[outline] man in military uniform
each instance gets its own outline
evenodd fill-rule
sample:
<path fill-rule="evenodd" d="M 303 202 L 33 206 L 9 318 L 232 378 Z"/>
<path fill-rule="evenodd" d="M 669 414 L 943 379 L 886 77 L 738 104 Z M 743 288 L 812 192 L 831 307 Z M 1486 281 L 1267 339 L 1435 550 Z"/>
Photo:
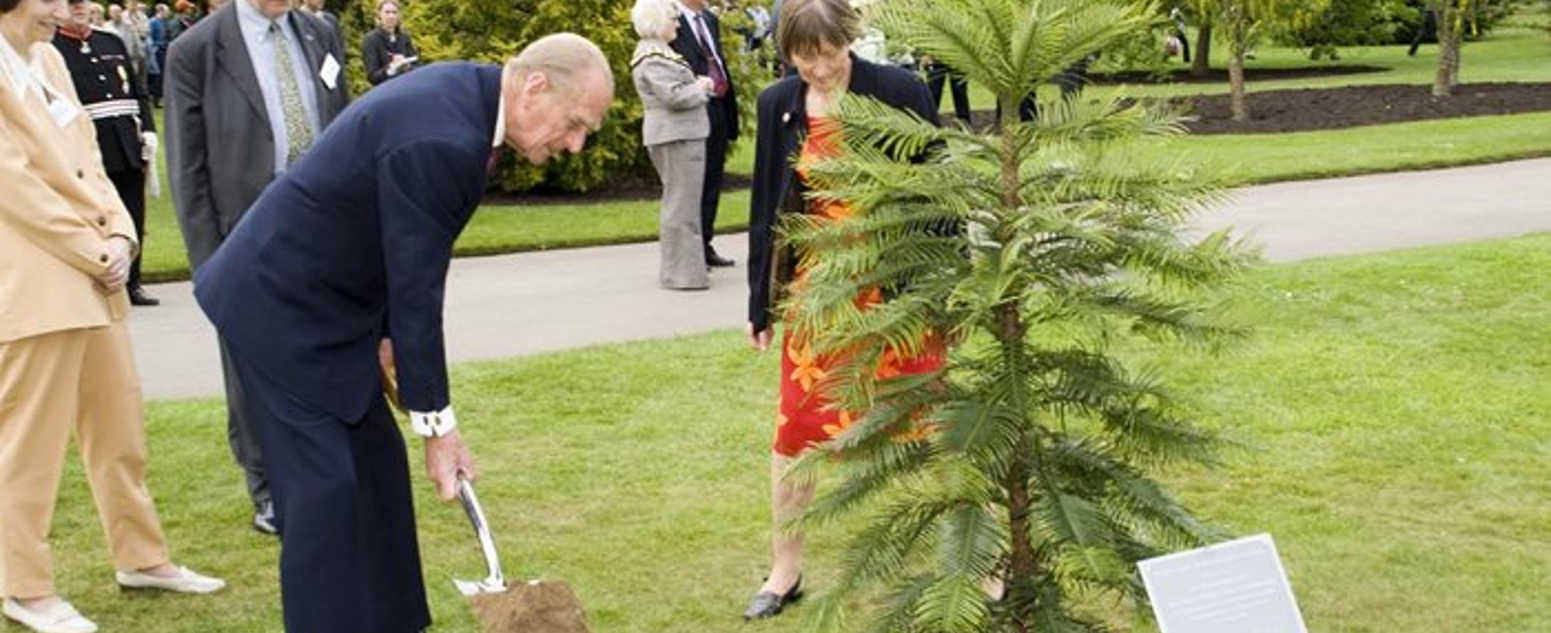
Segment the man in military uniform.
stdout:
<path fill-rule="evenodd" d="M 142 250 L 145 243 L 145 191 L 148 162 L 154 159 L 157 141 L 153 117 L 145 87 L 136 72 L 126 44 L 117 34 L 91 26 L 90 7 L 96 4 L 85 0 L 69 0 L 71 21 L 60 25 L 52 42 L 63 56 L 82 104 L 95 123 L 98 143 L 104 168 L 133 219 Z M 140 284 L 140 259 L 137 255 L 131 266 L 128 289 L 131 302 L 138 306 L 154 306 L 160 302 L 145 293 Z"/>

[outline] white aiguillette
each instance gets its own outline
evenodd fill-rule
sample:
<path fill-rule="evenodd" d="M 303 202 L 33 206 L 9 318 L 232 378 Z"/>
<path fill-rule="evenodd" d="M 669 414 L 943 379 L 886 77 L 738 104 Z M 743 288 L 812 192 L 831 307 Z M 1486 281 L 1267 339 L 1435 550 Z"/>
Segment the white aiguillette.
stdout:
<path fill-rule="evenodd" d="M 1270 534 L 1260 534 L 1228 542 L 1140 561 L 1138 566 L 1162 633 L 1308 633 Z"/>

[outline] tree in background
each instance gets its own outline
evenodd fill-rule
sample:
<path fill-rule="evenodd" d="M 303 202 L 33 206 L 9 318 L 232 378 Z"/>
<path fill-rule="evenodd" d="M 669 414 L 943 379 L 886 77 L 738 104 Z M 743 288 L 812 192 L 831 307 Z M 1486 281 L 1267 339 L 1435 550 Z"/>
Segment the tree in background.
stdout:
<path fill-rule="evenodd" d="M 1247 121 L 1250 115 L 1245 99 L 1244 61 L 1251 47 L 1263 37 L 1311 23 L 1329 6 L 1331 0 L 1194 0 L 1205 10 L 1215 9 L 1215 13 L 1210 13 L 1229 49 L 1228 67 L 1232 116 L 1234 121 Z"/>
<path fill-rule="evenodd" d="M 1210 291 L 1241 273 L 1255 255 L 1225 232 L 1188 240 L 1181 235 L 1191 216 L 1219 197 L 1219 186 L 1167 159 L 1150 159 L 1133 147 L 1184 132 L 1177 115 L 1113 95 L 1041 99 L 1035 121 L 1019 122 L 1019 101 L 1076 61 L 1154 26 L 1157 7 L 1116 0 L 892 0 L 870 6 L 869 18 L 892 38 L 960 70 L 995 96 L 1003 113 L 998 130 L 984 133 L 935 126 L 869 99 L 847 96 L 836 113 L 846 146 L 838 157 L 811 166 L 809 196 L 844 200 L 857 211 L 848 221 L 828 222 L 802 213 L 785 216 L 781 232 L 800 258 L 819 249 L 826 254 L 806 268 L 805 289 L 783 304 L 820 352 L 849 359 L 821 380 L 843 411 L 862 412 L 825 446 L 798 460 L 789 476 L 803 478 L 831 465 L 841 470 L 839 484 L 815 502 L 805 520 L 821 522 L 861 511 L 871 519 L 850 541 L 837 584 L 813 611 L 820 631 L 1077 633 L 1111 630 L 1094 613 L 1129 598 L 1141 613 L 1147 600 L 1133 565 L 1137 560 L 1219 538 L 1166 493 L 1148 473 L 1170 463 L 1212 462 L 1218 439 L 1192 424 L 1155 371 L 1137 370 L 1127 360 L 1181 341 L 1208 345 L 1238 333 L 1212 317 Z M 942 371 L 926 376 L 880 377 L 882 360 L 935 337 L 954 342 Z M 891 299 L 862 311 L 855 297 L 880 287 Z M 849 621 L 856 604 L 867 605 L 870 624 Z M 1006 586 L 999 600 L 985 592 L 999 578 Z M 876 588 L 878 600 L 853 600 Z"/>

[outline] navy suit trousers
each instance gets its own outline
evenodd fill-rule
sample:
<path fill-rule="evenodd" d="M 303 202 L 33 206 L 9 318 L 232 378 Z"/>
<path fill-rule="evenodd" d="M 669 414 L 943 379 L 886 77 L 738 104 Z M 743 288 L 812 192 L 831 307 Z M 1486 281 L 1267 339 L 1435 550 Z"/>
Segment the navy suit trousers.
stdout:
<path fill-rule="evenodd" d="M 422 631 L 430 623 L 417 540 L 407 457 L 403 438 L 383 398 L 377 396 L 362 420 L 343 421 L 304 403 L 280 389 L 257 368 L 238 357 L 235 363 L 246 395 L 249 419 L 265 456 L 281 536 L 280 571 L 285 629 L 288 633 L 405 633 Z"/>

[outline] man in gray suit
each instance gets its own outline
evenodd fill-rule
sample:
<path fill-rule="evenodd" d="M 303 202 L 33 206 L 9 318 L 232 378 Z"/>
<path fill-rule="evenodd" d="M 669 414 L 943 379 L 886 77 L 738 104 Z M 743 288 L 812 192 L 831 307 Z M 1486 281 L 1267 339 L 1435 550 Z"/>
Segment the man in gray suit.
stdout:
<path fill-rule="evenodd" d="M 342 71 L 343 50 L 324 22 L 304 12 L 291 10 L 291 0 L 236 0 L 213 13 L 176 39 L 168 52 L 164 74 L 165 128 L 169 177 L 176 212 L 192 267 L 198 269 L 209 258 L 265 187 L 307 150 L 348 102 L 347 80 Z M 225 343 L 220 344 L 227 395 L 229 443 L 235 458 L 244 471 L 255 510 L 253 528 L 268 534 L 275 534 L 274 512 L 259 446 L 246 419 L 243 394 Z"/>

